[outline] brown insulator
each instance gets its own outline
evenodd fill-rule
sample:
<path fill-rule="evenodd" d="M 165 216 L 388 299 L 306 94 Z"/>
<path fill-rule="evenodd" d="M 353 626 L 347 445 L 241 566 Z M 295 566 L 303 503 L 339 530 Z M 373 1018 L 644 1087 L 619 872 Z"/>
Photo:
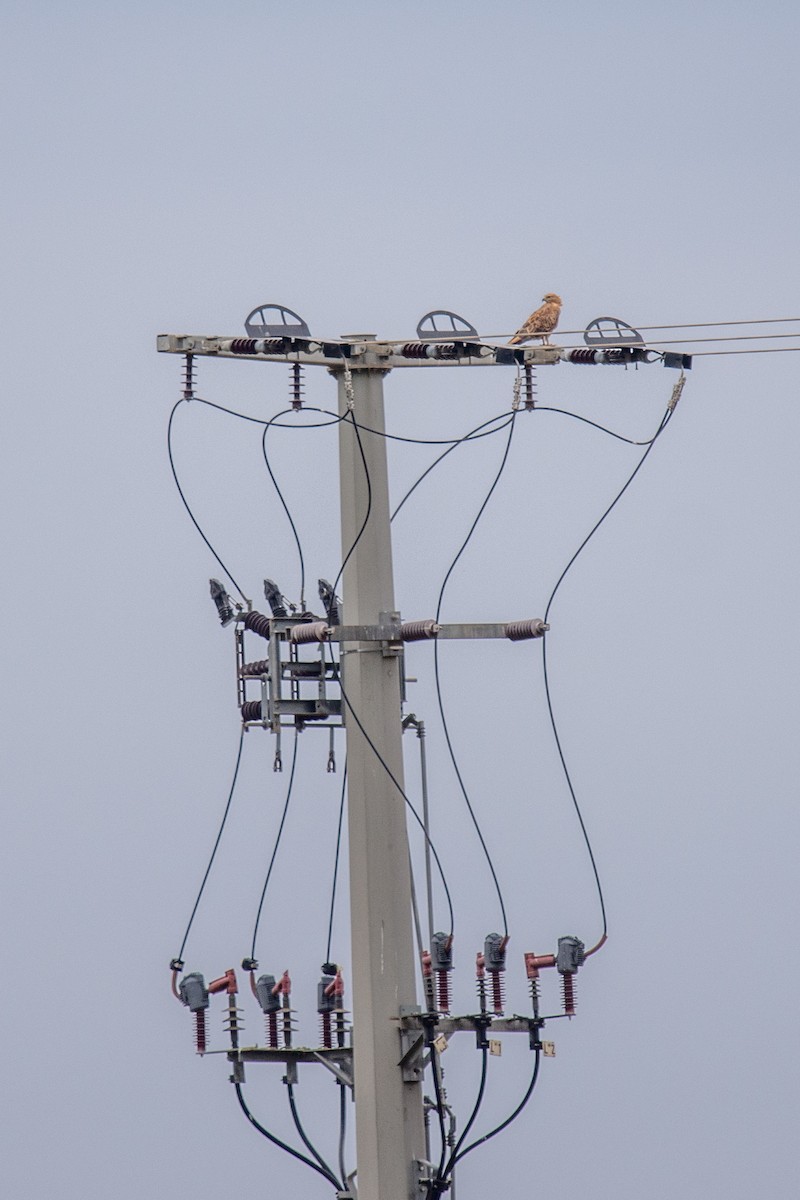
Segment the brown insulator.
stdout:
<path fill-rule="evenodd" d="M 550 627 L 539 618 L 511 622 L 505 625 L 505 635 L 509 640 L 516 641 L 542 637 Z"/>
<path fill-rule="evenodd" d="M 246 613 L 243 619 L 243 624 L 245 628 L 269 640 L 271 629 L 271 622 L 269 618 L 262 614 L 255 611 L 251 611 Z"/>
<path fill-rule="evenodd" d="M 450 982 L 449 973 L 445 971 L 436 971 L 437 995 L 437 1006 L 439 1011 L 448 1014 L 451 1008 Z"/>
<path fill-rule="evenodd" d="M 435 621 L 431 619 L 408 622 L 401 623 L 400 631 L 402 640 L 410 642 L 433 638 L 438 634 L 440 627 Z"/>
<path fill-rule="evenodd" d="M 568 354 L 568 361 L 572 363 L 581 364 L 595 364 L 598 360 L 597 355 L 597 351 L 591 348 L 579 348 L 571 350 Z"/>
<path fill-rule="evenodd" d="M 491 981 L 492 997 L 492 1003 L 495 1014 L 501 1015 L 504 1011 L 505 991 L 505 982 L 504 977 L 500 972 L 494 971 L 488 972 Z"/>
<path fill-rule="evenodd" d="M 232 353 L 239 354 L 252 354 L 256 353 L 256 343 L 255 339 L 249 338 L 236 338 L 231 341 L 230 349 Z"/>
<path fill-rule="evenodd" d="M 256 677 L 264 674 L 268 674 L 269 670 L 269 660 L 261 660 L 245 664 L 240 668 L 240 676 L 245 677 Z"/>
<path fill-rule="evenodd" d="M 265 1014 L 266 1036 L 267 1046 L 272 1049 L 278 1049 L 278 1016 L 277 1011 L 271 1011 Z"/>
<path fill-rule="evenodd" d="M 206 1030 L 205 1009 L 199 1009 L 194 1012 L 195 1024 L 195 1043 L 197 1053 L 204 1054 L 206 1050 Z"/>
<path fill-rule="evenodd" d="M 327 1011 L 320 1014 L 321 1020 L 321 1036 L 322 1046 L 326 1049 L 331 1049 L 333 1044 L 332 1040 L 331 1013 Z"/>
<path fill-rule="evenodd" d="M 403 345 L 400 352 L 403 357 L 414 359 L 420 359 L 428 357 L 428 344 L 423 342 L 411 342 Z"/>
<path fill-rule="evenodd" d="M 241 706 L 241 717 L 243 722 L 262 721 L 262 706 L 261 701 L 245 701 Z"/>
<path fill-rule="evenodd" d="M 575 994 L 574 973 L 566 973 L 561 975 L 562 983 L 562 991 L 564 1014 L 570 1017 L 575 1015 Z"/>
<path fill-rule="evenodd" d="M 292 626 L 290 636 L 291 642 L 296 644 L 319 643 L 326 641 L 330 636 L 331 628 L 324 620 L 307 623 L 300 623 Z"/>

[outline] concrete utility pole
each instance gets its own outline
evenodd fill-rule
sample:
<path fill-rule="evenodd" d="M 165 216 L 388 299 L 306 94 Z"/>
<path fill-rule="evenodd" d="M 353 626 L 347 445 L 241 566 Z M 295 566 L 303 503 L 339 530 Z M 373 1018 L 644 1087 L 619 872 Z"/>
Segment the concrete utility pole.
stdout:
<path fill-rule="evenodd" d="M 357 1200 L 420 1200 L 428 1192 L 420 1051 L 433 1020 L 439 1033 L 471 1032 L 488 1050 L 487 1031 L 526 1034 L 532 1051 L 548 1053 L 540 1036 L 544 1023 L 535 1004 L 532 1017 L 504 1017 L 499 1002 L 490 1016 L 450 1016 L 447 1004 L 420 1015 L 415 999 L 416 961 L 412 930 L 411 881 L 403 781 L 401 687 L 403 640 L 418 640 L 416 626 L 429 626 L 424 638 L 504 638 L 516 641 L 543 636 L 549 627 L 539 617 L 487 624 L 442 625 L 416 620 L 403 627 L 395 611 L 382 380 L 390 369 L 495 366 L 517 368 L 511 406 L 527 408 L 535 408 L 532 368 L 560 363 L 627 365 L 657 361 L 682 371 L 669 405 L 676 405 L 691 358 L 688 354 L 650 351 L 636 331 L 611 318 L 599 318 L 587 328 L 585 347 L 490 345 L 459 317 L 469 334 L 420 333 L 429 317 L 454 314 L 428 314 L 418 326 L 418 342 L 375 341 L 373 335 L 355 335 L 335 342 L 311 338 L 307 326 L 290 310 L 270 304 L 247 318 L 247 338 L 160 334 L 158 351 L 185 356 L 184 400 L 194 399 L 192 358 L 197 355 L 289 364 L 293 409 L 302 409 L 300 371 L 303 366 L 325 366 L 337 379 L 340 416 L 339 437 L 344 613 L 341 625 L 249 612 L 227 618 L 270 639 L 270 664 L 254 664 L 262 700 L 246 700 L 243 666 L 238 680 L 243 724 L 279 730 L 307 719 L 345 721 L 347 748 L 353 991 L 353 1046 L 316 1049 L 290 1046 L 242 1047 L 234 1040 L 228 1055 L 238 1081 L 245 1062 L 278 1061 L 294 1071 L 298 1062 L 324 1061 L 348 1085 L 350 1068 L 356 1097 Z M 328 639 L 340 645 L 341 705 L 329 697 L 318 714 L 315 700 L 282 694 L 283 652 L 298 631 L 297 643 Z M 569 976 L 577 969 L 575 937 L 559 940 L 559 972 Z M 558 965 L 555 955 L 529 956 L 532 981 L 540 967 Z M 438 1190 L 452 1186 L 452 1163 L 434 1181 Z M 562 958 L 562 942 L 572 945 L 572 957 Z M 278 325 L 269 324 L 269 313 L 280 315 Z M 599 327 L 613 323 L 611 334 Z"/>
<path fill-rule="evenodd" d="M 425 1158 L 422 1083 L 405 1081 L 399 1065 L 400 1049 L 397 1019 L 401 1010 L 415 1006 L 415 960 L 412 936 L 411 895 L 405 801 L 344 704 L 347 744 L 350 878 L 352 933 L 356 1127 L 359 1200 L 401 1200 L 419 1197 L 418 1164 Z M 395 610 L 385 438 L 361 432 L 362 457 L 353 423 L 344 420 L 340 426 L 340 478 L 343 557 L 349 552 L 359 534 L 369 506 L 369 519 L 344 572 L 344 623 L 348 625 L 380 624 L 382 614 Z M 374 642 L 344 644 L 342 650 L 344 689 L 365 730 L 402 788 L 403 784 L 400 657 Z M 383 369 L 355 369 L 350 379 L 337 370 L 340 414 L 346 414 L 352 396 L 353 414 L 358 423 L 375 430 L 384 430 Z M 371 340 L 360 334 L 358 342 Z"/>

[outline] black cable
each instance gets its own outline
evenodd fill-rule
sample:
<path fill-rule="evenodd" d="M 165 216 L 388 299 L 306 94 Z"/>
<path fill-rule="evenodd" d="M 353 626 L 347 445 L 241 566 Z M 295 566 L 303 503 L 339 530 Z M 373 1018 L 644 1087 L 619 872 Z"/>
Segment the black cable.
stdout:
<path fill-rule="evenodd" d="M 235 789 L 242 755 L 244 735 L 244 726 L 242 726 L 234 772 L 227 800 L 217 835 L 208 864 L 183 937 L 177 959 L 182 960 L 186 943 L 217 852 L 226 823 Z"/>
<path fill-rule="evenodd" d="M 436 458 L 407 491 L 391 515 L 391 521 L 393 521 L 412 494 L 436 466 L 450 453 L 464 443 L 482 437 L 490 436 L 500 431 L 513 421 L 513 414 L 502 413 L 488 421 L 482 423 L 463 437 L 452 442 L 445 451 Z M 482 433 L 478 432 L 487 426 L 503 419 L 507 418 L 495 429 L 490 429 Z"/>
<path fill-rule="evenodd" d="M 191 520 L 207 547 L 227 578 L 238 592 L 243 601 L 247 600 L 239 584 L 225 565 L 206 536 L 194 515 L 180 484 L 175 466 L 172 449 L 172 426 L 175 413 L 181 404 L 189 402 L 182 398 L 176 402 L 169 417 L 167 435 L 167 444 L 169 461 L 174 481 L 183 504 Z"/>
<path fill-rule="evenodd" d="M 331 416 L 332 420 L 321 422 L 278 422 L 276 418 L 268 419 L 254 417 L 195 395 L 194 401 L 243 420 L 263 426 L 271 424 L 278 428 L 291 429 L 303 429 L 324 428 L 338 424 L 343 418 L 327 410 L 312 406 L 304 407 L 301 412 L 313 412 Z M 283 412 L 294 412 L 297 410 L 291 409 Z"/>
<path fill-rule="evenodd" d="M 495 1136 L 512 1123 L 522 1111 L 528 1102 L 534 1090 L 538 1078 L 541 1055 L 541 1050 L 537 1047 L 534 1052 L 535 1056 L 534 1070 L 528 1087 L 521 1101 L 509 1116 L 497 1126 L 486 1134 L 471 1143 L 454 1157 L 449 1165 L 450 1170 L 469 1153 Z"/>
<path fill-rule="evenodd" d="M 346 791 L 347 767 L 347 760 L 345 759 L 343 771 L 340 803 L 338 821 L 333 875 L 332 884 L 326 953 L 324 962 L 330 962 L 335 903 L 338 875 Z"/>
<path fill-rule="evenodd" d="M 488 1057 L 488 1050 L 485 1046 L 481 1051 L 482 1057 L 481 1074 L 478 1092 L 472 1112 L 456 1144 L 446 1165 L 442 1176 L 442 1180 L 446 1179 L 449 1175 L 458 1158 L 458 1153 L 477 1117 L 483 1101 L 487 1077 Z"/>
<path fill-rule="evenodd" d="M 553 407 L 536 405 L 533 412 L 550 412 L 568 416 L 592 427 L 610 436 L 627 444 L 637 446 L 646 446 L 651 444 L 652 439 L 644 441 L 639 441 L 631 439 L 576 413 L 558 408 Z"/>
<path fill-rule="evenodd" d="M 291 1113 L 297 1132 L 304 1144 L 320 1167 L 325 1175 L 337 1190 L 344 1190 L 343 1182 L 337 1179 L 332 1170 L 318 1152 L 307 1136 L 301 1123 L 294 1098 L 294 1091 L 292 1083 L 287 1083 L 287 1091 Z"/>
<path fill-rule="evenodd" d="M 347 1100 L 346 1085 L 340 1081 L 339 1083 L 340 1091 L 340 1129 L 338 1153 L 339 1169 L 341 1178 L 346 1188 L 347 1183 L 347 1175 L 344 1155 L 346 1134 L 347 1118 Z"/>
<path fill-rule="evenodd" d="M 440 1074 L 441 1068 L 439 1054 L 434 1046 L 429 1046 L 430 1063 L 432 1071 L 436 1101 L 436 1109 L 440 1128 L 441 1150 L 439 1163 L 435 1179 L 441 1178 L 447 1155 L 447 1147 L 445 1127 L 445 1103 Z M 430 1186 L 426 1200 L 430 1200 L 432 1194 Z"/>
<path fill-rule="evenodd" d="M 542 655 L 543 675 L 547 707 L 558 753 L 564 775 L 587 849 L 595 880 L 602 917 L 602 941 L 608 934 L 607 918 L 602 887 L 595 858 L 588 833 L 567 765 L 557 727 L 551 697 L 547 664 L 547 633 L 542 639 Z M 668 407 L 656 432 L 653 436 L 635 468 L 621 489 L 571 557 L 558 579 L 552 591 L 545 610 L 544 620 L 547 624 L 551 605 L 562 582 L 580 554 L 624 494 L 643 465 L 659 437 L 671 419 L 672 411 Z"/>
<path fill-rule="evenodd" d="M 356 536 L 343 559 L 341 566 L 332 585 L 332 595 L 335 596 L 336 590 L 348 562 L 358 545 L 363 535 L 371 515 L 372 507 L 372 485 L 370 473 L 359 431 L 359 427 L 351 413 L 348 413 L 345 419 L 350 419 L 353 426 L 364 470 L 367 490 L 367 504 L 365 516 Z"/>
<path fill-rule="evenodd" d="M 415 807 L 393 773 L 368 733 L 353 706 L 343 685 L 340 670 L 339 675 L 339 685 L 342 697 L 346 705 L 370 748 L 399 793 L 422 831 L 436 863 L 445 894 L 449 912 L 450 926 L 450 936 L 454 928 L 454 913 L 452 900 L 441 861 L 435 846 L 426 829 L 424 824 Z M 336 665 L 331 651 L 331 659 L 332 665 Z"/>
<path fill-rule="evenodd" d="M 441 721 L 449 754 L 462 794 L 485 856 L 496 890 L 500 907 L 505 937 L 508 933 L 508 924 L 502 892 L 494 865 L 464 783 L 451 740 L 445 714 L 441 691 L 439 667 L 438 639 L 434 639 L 434 668 L 437 699 Z M 447 571 L 440 589 L 436 611 L 435 622 L 439 623 L 444 594 L 449 578 L 470 540 L 502 476 L 508 459 L 515 426 L 515 414 L 512 414 L 507 441 L 499 469 L 461 546 Z"/>
<path fill-rule="evenodd" d="M 335 1186 L 338 1186 L 337 1182 L 318 1166 L 315 1162 L 284 1142 L 261 1125 L 251 1112 L 244 1099 L 240 1083 L 233 1081 L 239 1103 L 245 1115 L 252 1125 L 265 1137 L 271 1142 L 298 1160 L 314 1170 Z"/>
<path fill-rule="evenodd" d="M 255 960 L 256 954 L 256 940 L 263 906 L 282 835 L 283 830 L 291 799 L 297 759 L 298 739 L 298 733 L 295 732 L 294 746 L 290 774 L 284 806 L 259 903 L 254 926 L 250 958 Z"/>
<path fill-rule="evenodd" d="M 270 428 L 276 418 L 285 415 L 293 410 L 282 410 L 271 420 L 265 426 L 262 435 L 262 452 L 267 470 L 281 504 L 288 519 L 297 547 L 300 564 L 300 597 L 301 609 L 305 609 L 305 564 L 302 546 L 294 520 L 272 469 L 266 449 L 266 438 Z"/>

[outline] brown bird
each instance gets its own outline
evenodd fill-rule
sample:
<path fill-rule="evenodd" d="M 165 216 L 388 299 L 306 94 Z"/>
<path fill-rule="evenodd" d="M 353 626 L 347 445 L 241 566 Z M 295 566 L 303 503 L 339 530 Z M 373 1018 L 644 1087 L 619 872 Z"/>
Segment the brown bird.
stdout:
<path fill-rule="evenodd" d="M 543 304 L 529 316 L 525 322 L 509 341 L 509 345 L 519 344 L 534 337 L 541 337 L 543 344 L 549 344 L 549 333 L 553 331 L 557 325 L 562 304 L 561 298 L 553 293 L 546 293 L 543 298 Z"/>

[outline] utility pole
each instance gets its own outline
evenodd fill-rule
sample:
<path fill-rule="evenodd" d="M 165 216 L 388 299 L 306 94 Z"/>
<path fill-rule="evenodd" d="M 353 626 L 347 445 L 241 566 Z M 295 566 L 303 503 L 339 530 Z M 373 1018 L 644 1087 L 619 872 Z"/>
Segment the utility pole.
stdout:
<path fill-rule="evenodd" d="M 353 711 L 343 702 L 346 729 L 355 1056 L 356 1132 L 359 1200 L 396 1200 L 418 1196 L 418 1169 L 425 1156 L 422 1087 L 420 1081 L 406 1082 L 399 1067 L 398 1015 L 416 1006 L 410 882 L 405 803 L 397 785 L 403 788 L 400 655 L 373 641 L 342 644 L 343 686 Z M 394 596 L 387 469 L 386 439 L 374 433 L 358 433 L 351 421 L 342 420 L 339 433 L 342 552 L 344 558 L 355 544 L 344 571 L 344 621 L 346 625 L 385 624 L 380 615 L 394 611 Z M 361 426 L 384 432 L 383 369 L 359 368 L 352 372 L 337 371 L 340 416 L 350 411 Z M 356 713 L 375 749 L 371 747 L 352 715 Z M 396 780 L 395 784 L 377 757 L 376 748 Z M 360 334 L 359 343 L 373 340 Z"/>
<path fill-rule="evenodd" d="M 550 627 L 540 618 L 446 625 L 426 619 L 403 623 L 395 610 L 382 379 L 393 368 L 515 367 L 511 409 L 535 409 L 534 367 L 562 363 L 630 366 L 657 361 L 682 372 L 668 407 L 675 409 L 691 356 L 650 350 L 637 332 L 613 318 L 599 318 L 587 328 L 584 347 L 490 345 L 454 313 L 430 313 L 418 324 L 418 342 L 376 341 L 373 335 L 359 334 L 332 341 L 312 338 L 301 318 L 282 306 L 269 305 L 249 315 L 246 338 L 160 334 L 157 349 L 185 357 L 183 400 L 193 400 L 194 356 L 282 363 L 290 368 L 292 408 L 302 409 L 300 373 L 303 366 L 323 366 L 337 379 L 344 614 L 341 624 L 274 610 L 272 618 L 231 603 L 220 583 L 215 601 L 222 624 L 236 623 L 239 704 L 243 726 L 269 728 L 279 738 L 282 727 L 302 728 L 305 721 L 343 723 L 346 731 L 353 987 L 352 1045 L 293 1046 L 286 991 L 287 1030 L 280 1045 L 276 1033 L 265 1047 L 240 1045 L 235 1004 L 231 1000 L 231 1077 L 247 1116 L 274 1142 L 243 1104 L 240 1087 L 246 1062 L 285 1064 L 288 1080 L 296 1075 L 297 1063 L 324 1063 L 356 1096 L 357 1200 L 421 1200 L 434 1186 L 437 1196 L 452 1185 L 455 1154 L 433 1174 L 427 1163 L 422 1080 L 432 1028 L 445 1037 L 468 1031 L 485 1057 L 490 1050 L 488 1032 L 525 1034 L 536 1063 L 530 1087 L 534 1087 L 540 1054 L 552 1054 L 552 1043 L 540 1040 L 546 1018 L 539 1013 L 538 975 L 544 968 L 556 968 L 564 981 L 565 1015 L 574 1015 L 573 975 L 586 958 L 603 944 L 606 934 L 589 952 L 574 935 L 559 939 L 558 954 L 524 954 L 533 1015 L 505 1017 L 500 973 L 505 972 L 505 939 L 491 933 L 478 957 L 480 1014 L 452 1015 L 448 995 L 452 956 L 435 952 L 428 885 L 430 953 L 427 965 L 444 989 L 426 995 L 426 1012 L 417 1007 L 411 883 L 402 761 L 402 654 L 404 641 L 499 638 L 515 642 L 543 636 Z M 202 975 L 193 972 L 175 989 L 183 961 L 172 961 L 173 991 L 190 1009 L 203 1029 L 209 995 L 223 987 L 234 996 L 237 984 L 232 970 L 205 988 Z M 243 961 L 264 1013 L 275 1014 L 280 986 L 271 975 L 255 982 L 256 961 Z M 244 631 L 269 639 L 269 661 L 244 662 Z M 426 320 L 443 316 L 451 319 L 451 334 L 425 331 Z M 317 665 L 290 655 L 316 641 L 321 656 Z M 339 645 L 339 662 L 326 656 L 330 643 Z M 304 679 L 316 689 L 311 699 L 300 691 Z M 248 699 L 247 686 L 260 688 L 261 700 Z M 341 700 L 325 690 L 341 683 Z M 321 1170 L 334 1185 L 347 1182 Z"/>

